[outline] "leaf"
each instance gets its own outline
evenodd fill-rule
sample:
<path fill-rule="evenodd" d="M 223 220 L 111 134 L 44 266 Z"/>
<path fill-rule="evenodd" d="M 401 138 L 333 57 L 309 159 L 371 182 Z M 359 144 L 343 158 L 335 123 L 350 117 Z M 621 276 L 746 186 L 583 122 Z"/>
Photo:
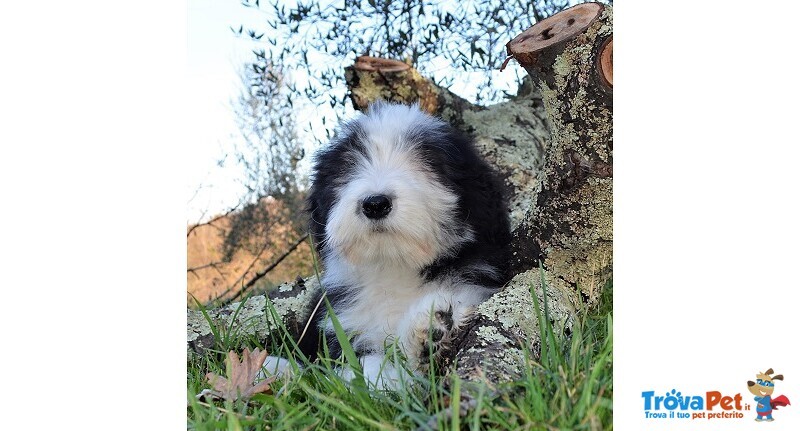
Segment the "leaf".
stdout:
<path fill-rule="evenodd" d="M 268 353 L 257 348 L 251 352 L 247 349 L 243 350 L 241 361 L 235 351 L 229 351 L 226 361 L 226 367 L 229 378 L 222 377 L 214 373 L 207 373 L 206 378 L 214 390 L 204 389 L 197 397 L 221 398 L 226 400 L 247 399 L 258 393 L 272 393 L 269 384 L 275 381 L 276 376 L 272 376 L 254 385 L 255 380 L 260 371 Z"/>

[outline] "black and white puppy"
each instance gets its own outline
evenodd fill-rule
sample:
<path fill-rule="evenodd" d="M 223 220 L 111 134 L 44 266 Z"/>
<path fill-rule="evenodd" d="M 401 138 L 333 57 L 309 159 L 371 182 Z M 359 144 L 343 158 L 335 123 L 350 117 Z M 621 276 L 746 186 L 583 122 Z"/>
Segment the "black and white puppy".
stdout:
<path fill-rule="evenodd" d="M 428 364 L 431 347 L 435 354 L 448 346 L 451 336 L 476 305 L 485 300 L 507 281 L 510 238 L 508 212 L 501 184 L 487 163 L 481 159 L 470 140 L 445 123 L 422 112 L 418 107 L 377 102 L 365 114 L 343 125 L 331 143 L 317 154 L 314 162 L 309 200 L 310 229 L 323 265 L 322 287 L 361 362 L 365 379 L 385 388 L 396 387 L 400 379 L 400 368 L 384 362 L 387 346 L 399 346 L 408 361 L 408 369 L 421 370 Z M 310 329 L 299 346 L 312 361 L 320 347 L 318 334 L 324 333 L 332 356 L 337 356 L 342 352 L 323 303 L 313 315 Z M 319 303 L 320 296 L 311 301 L 313 307 Z"/>

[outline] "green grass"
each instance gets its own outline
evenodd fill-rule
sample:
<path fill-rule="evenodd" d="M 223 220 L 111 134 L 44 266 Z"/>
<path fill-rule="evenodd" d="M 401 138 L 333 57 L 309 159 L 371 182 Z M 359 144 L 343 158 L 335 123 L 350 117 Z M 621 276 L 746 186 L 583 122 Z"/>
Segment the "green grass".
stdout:
<path fill-rule="evenodd" d="M 462 381 L 455 376 L 439 377 L 431 374 L 408 385 L 408 389 L 397 392 L 384 392 L 370 389 L 363 379 L 356 378 L 349 386 L 337 377 L 335 368 L 354 365 L 358 376 L 358 364 L 344 334 L 337 334 L 344 343 L 342 359 L 324 356 L 313 365 L 293 354 L 292 341 L 285 336 L 265 342 L 238 336 L 233 328 L 218 328 L 217 352 L 203 358 L 190 361 L 188 365 L 188 410 L 187 428 L 201 430 L 229 429 L 314 430 L 412 429 L 469 430 L 489 430 L 612 429 L 612 333 L 611 284 L 605 288 L 598 309 L 579 313 L 568 338 L 552 327 L 546 311 L 537 316 L 542 334 L 540 361 L 534 360 L 534 352 L 526 352 L 526 365 L 522 378 L 498 387 L 489 387 Z M 275 382 L 272 395 L 260 394 L 247 401 L 199 403 L 193 396 L 208 387 L 204 375 L 209 371 L 225 376 L 224 356 L 228 349 L 240 351 L 246 347 L 266 347 L 271 354 L 292 358 L 305 368 L 285 381 Z M 461 411 L 460 415 L 449 413 Z"/>

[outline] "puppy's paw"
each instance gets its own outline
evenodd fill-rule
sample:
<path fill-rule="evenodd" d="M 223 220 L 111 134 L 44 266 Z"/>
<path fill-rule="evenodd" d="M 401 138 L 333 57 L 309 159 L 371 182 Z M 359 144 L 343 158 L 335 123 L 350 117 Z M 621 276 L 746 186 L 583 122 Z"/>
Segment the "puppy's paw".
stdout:
<path fill-rule="evenodd" d="M 432 316 L 430 313 L 423 313 L 414 333 L 414 338 L 413 342 L 414 346 L 420 346 L 414 351 L 415 355 L 414 359 L 420 371 L 427 372 L 432 363 L 438 366 L 443 364 L 443 360 L 447 357 L 451 346 L 455 326 L 453 316 L 453 310 L 451 307 L 434 311 Z"/>

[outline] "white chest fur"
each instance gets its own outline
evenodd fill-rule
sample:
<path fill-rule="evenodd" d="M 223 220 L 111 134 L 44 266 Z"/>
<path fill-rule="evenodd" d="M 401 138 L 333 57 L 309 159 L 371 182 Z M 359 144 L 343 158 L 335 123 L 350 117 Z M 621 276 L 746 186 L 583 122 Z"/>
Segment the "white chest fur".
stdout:
<path fill-rule="evenodd" d="M 346 277 L 349 282 L 343 289 L 347 289 L 346 298 L 335 310 L 338 318 L 347 333 L 356 336 L 353 340 L 355 348 L 365 347 L 369 349 L 379 349 L 386 343 L 392 343 L 398 335 L 398 329 L 405 326 L 403 320 L 408 318 L 409 311 L 429 293 L 430 288 L 413 268 L 376 268 L 372 267 L 368 270 L 349 268 L 352 272 Z M 328 331 L 333 330 L 328 323 Z"/>

